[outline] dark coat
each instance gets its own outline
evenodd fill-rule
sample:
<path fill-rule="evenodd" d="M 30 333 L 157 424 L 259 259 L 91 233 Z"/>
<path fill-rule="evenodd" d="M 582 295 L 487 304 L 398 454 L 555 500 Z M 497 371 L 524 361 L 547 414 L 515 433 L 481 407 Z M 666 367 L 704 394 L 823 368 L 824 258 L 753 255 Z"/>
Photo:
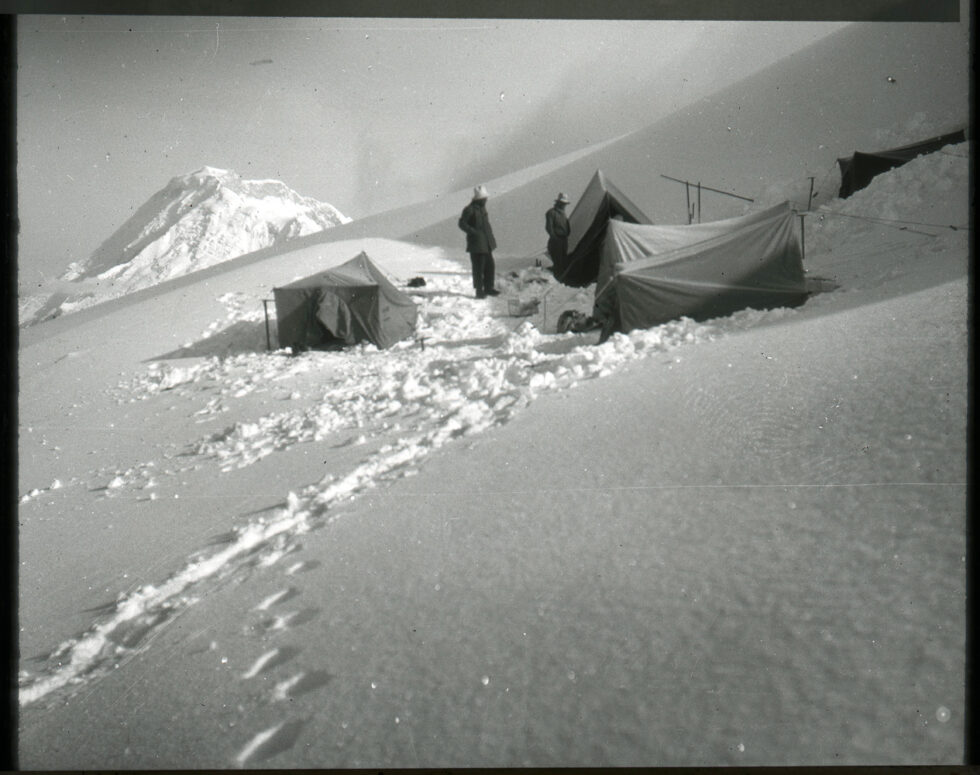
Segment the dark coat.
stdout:
<path fill-rule="evenodd" d="M 546 230 L 549 236 L 547 251 L 553 262 L 555 269 L 559 271 L 564 271 L 568 248 L 568 236 L 570 232 L 570 228 L 568 219 L 564 212 L 556 206 L 546 212 Z"/>
<path fill-rule="evenodd" d="M 546 214 L 546 231 L 550 237 L 562 237 L 567 238 L 570 232 L 570 228 L 568 218 L 565 213 L 556 206 L 548 210 Z"/>
<path fill-rule="evenodd" d="M 458 222 L 459 228 L 466 232 L 466 251 L 471 254 L 490 253 L 497 247 L 484 202 L 480 200 L 474 200 L 464 208 Z"/>

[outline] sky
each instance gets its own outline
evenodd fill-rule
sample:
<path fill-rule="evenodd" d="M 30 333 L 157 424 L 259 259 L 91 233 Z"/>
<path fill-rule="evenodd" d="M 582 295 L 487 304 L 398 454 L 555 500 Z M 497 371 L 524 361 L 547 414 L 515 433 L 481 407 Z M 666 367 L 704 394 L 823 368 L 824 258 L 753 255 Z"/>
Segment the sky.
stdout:
<path fill-rule="evenodd" d="M 299 193 L 333 204 L 352 219 L 448 193 L 644 126 L 841 28 L 842 23 L 296 18 L 25 15 L 18 17 L 17 88 L 18 277 L 21 293 L 34 292 L 63 273 L 71 262 L 84 260 L 170 179 L 206 165 L 233 170 L 246 178 L 281 180 Z"/>

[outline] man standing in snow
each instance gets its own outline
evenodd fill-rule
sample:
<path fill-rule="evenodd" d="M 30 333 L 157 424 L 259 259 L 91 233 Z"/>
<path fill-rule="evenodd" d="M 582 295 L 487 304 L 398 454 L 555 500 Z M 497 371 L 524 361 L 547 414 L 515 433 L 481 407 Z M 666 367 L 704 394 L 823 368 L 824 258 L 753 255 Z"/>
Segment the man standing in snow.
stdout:
<path fill-rule="evenodd" d="M 570 201 L 563 193 L 559 193 L 552 208 L 547 211 L 545 227 L 549 236 L 547 250 L 553 264 L 553 271 L 560 280 L 560 273 L 564 273 L 566 267 L 568 243 L 568 238 L 570 231 L 569 221 L 565 213 L 565 207 Z"/>
<path fill-rule="evenodd" d="M 466 249 L 471 259 L 474 289 L 479 300 L 489 295 L 494 296 L 500 294 L 495 288 L 495 267 L 492 251 L 497 247 L 486 210 L 487 190 L 484 185 L 479 185 L 474 191 L 471 203 L 465 207 L 458 222 L 459 228 L 466 232 Z"/>

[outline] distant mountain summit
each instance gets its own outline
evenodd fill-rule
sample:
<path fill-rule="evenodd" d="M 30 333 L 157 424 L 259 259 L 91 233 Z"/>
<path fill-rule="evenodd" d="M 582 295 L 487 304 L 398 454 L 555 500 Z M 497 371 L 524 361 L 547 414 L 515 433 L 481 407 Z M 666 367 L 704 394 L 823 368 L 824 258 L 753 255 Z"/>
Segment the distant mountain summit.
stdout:
<path fill-rule="evenodd" d="M 278 180 L 245 180 L 234 172 L 206 166 L 196 171 L 173 179 L 154 195 L 85 261 L 72 264 L 61 280 L 102 280 L 116 295 L 144 288 L 236 257 L 349 222 L 348 218 L 331 205 L 299 194 Z"/>
<path fill-rule="evenodd" d="M 166 281 L 243 255 L 350 222 L 348 218 L 332 205 L 300 195 L 278 180 L 246 180 L 231 171 L 206 166 L 194 172 L 174 178 L 142 206 L 86 260 L 74 263 L 48 291 L 19 297 L 19 325 L 30 325 Z"/>

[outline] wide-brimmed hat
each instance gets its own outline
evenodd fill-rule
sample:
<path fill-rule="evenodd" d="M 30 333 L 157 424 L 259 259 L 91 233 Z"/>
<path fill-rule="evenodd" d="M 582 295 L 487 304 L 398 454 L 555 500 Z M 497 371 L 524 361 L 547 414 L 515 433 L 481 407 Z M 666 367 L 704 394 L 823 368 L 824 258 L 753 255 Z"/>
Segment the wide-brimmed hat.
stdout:
<path fill-rule="evenodd" d="M 481 184 L 474 189 L 472 200 L 484 200 L 488 199 L 489 194 L 485 186 Z"/>
<path fill-rule="evenodd" d="M 567 204 L 570 203 L 570 199 L 563 193 L 559 193 L 555 201 L 557 203 Z"/>

